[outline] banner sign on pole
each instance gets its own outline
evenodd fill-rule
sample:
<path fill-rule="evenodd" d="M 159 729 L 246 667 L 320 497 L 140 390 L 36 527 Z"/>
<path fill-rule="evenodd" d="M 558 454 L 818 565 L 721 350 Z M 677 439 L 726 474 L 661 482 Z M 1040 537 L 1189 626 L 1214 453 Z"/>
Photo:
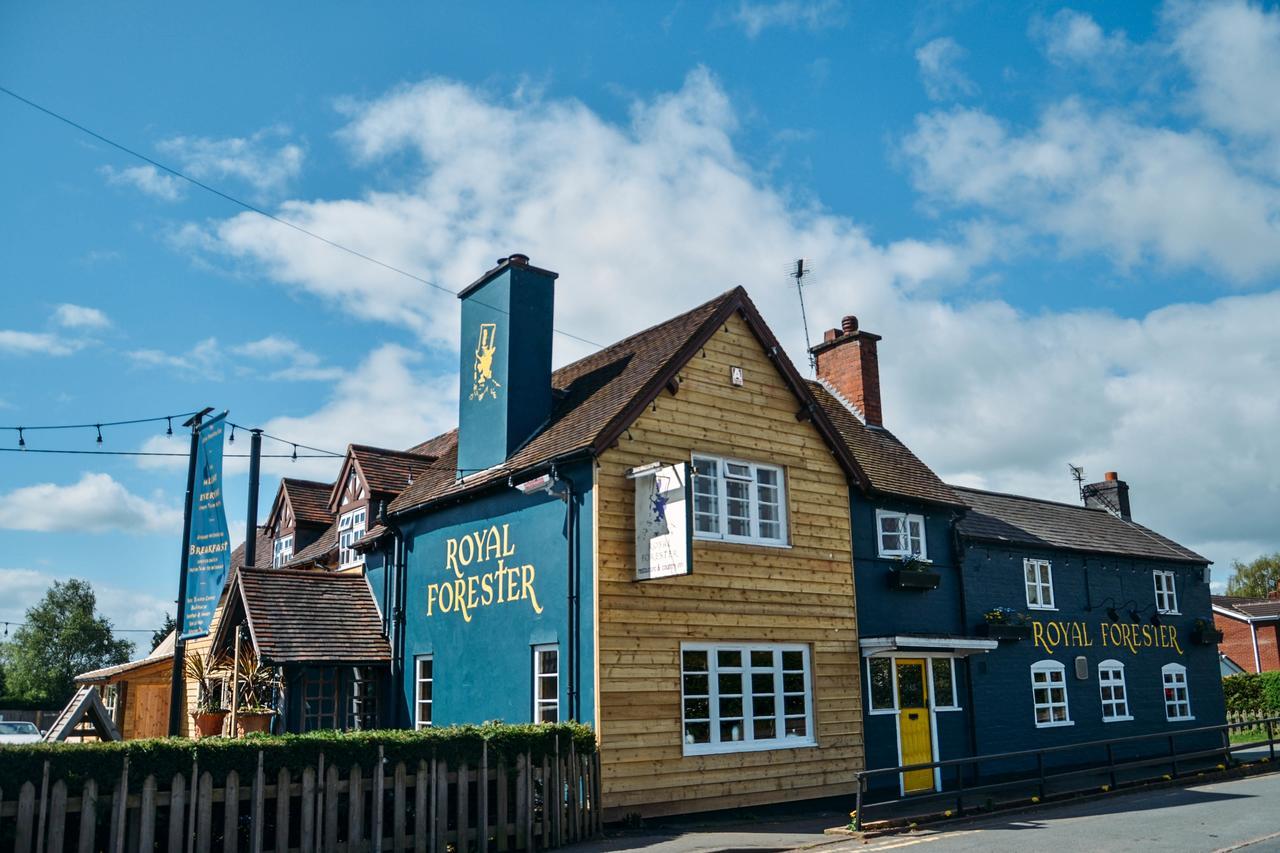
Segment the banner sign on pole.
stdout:
<path fill-rule="evenodd" d="M 208 635 L 213 616 L 230 570 L 231 550 L 223 494 L 222 468 L 226 412 L 200 425 L 197 452 L 194 487 L 191 495 L 189 544 L 186 559 L 187 578 L 182 640 Z"/>
<path fill-rule="evenodd" d="M 692 571 L 692 498 L 689 492 L 690 464 L 684 462 L 673 465 L 655 463 L 632 470 L 628 474 L 635 483 L 636 580 L 648 580 L 688 574 Z"/>

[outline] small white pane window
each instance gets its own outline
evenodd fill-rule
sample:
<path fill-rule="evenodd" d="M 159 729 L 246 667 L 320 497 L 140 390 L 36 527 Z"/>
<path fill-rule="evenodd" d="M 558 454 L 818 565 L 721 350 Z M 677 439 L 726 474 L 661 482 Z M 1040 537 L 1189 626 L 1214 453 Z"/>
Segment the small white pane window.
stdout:
<path fill-rule="evenodd" d="M 779 645 L 732 646 L 713 644 L 687 644 L 682 647 L 682 689 L 684 754 L 700 754 L 813 745 L 811 691 L 808 647 Z"/>
<path fill-rule="evenodd" d="M 1028 607 L 1035 609 L 1056 609 L 1054 595 L 1050 562 L 1046 560 L 1030 559 L 1024 559 L 1024 572 L 1027 602 Z"/>
<path fill-rule="evenodd" d="M 108 718 L 118 723 L 117 712 L 119 693 L 119 684 L 107 684 L 100 687 L 100 693 L 103 705 L 107 713 Z"/>
<path fill-rule="evenodd" d="M 769 544 L 786 544 L 785 489 L 781 468 L 765 464 L 697 455 L 694 459 L 694 533 L 699 538 Z"/>
<path fill-rule="evenodd" d="M 954 674 L 954 662 L 952 658 L 939 657 L 930 659 L 931 675 L 933 688 L 932 692 L 934 708 L 940 710 L 955 709 L 959 707 L 956 697 L 956 688 Z"/>
<path fill-rule="evenodd" d="M 1189 720 L 1194 719 L 1190 711 L 1189 697 L 1186 674 L 1186 668 L 1179 664 L 1171 663 L 1162 667 L 1162 675 L 1166 716 L 1168 721 Z"/>
<path fill-rule="evenodd" d="M 1072 725 L 1069 714 L 1064 664 L 1053 661 L 1040 661 L 1031 666 L 1035 726 L 1042 727 Z"/>
<path fill-rule="evenodd" d="M 276 568 L 282 567 L 293 557 L 294 547 L 294 535 L 288 535 L 274 540 L 273 547 L 273 556 L 272 565 Z"/>
<path fill-rule="evenodd" d="M 364 556 L 352 548 L 364 535 L 366 530 L 367 509 L 363 507 L 341 515 L 339 521 L 339 563 L 343 568 L 359 565 L 364 562 Z"/>
<path fill-rule="evenodd" d="M 431 727 L 433 718 L 433 655 L 425 655 L 415 658 L 415 728 L 420 729 Z"/>
<path fill-rule="evenodd" d="M 927 560 L 927 548 L 924 519 L 922 515 L 881 510 L 877 510 L 878 551 L 880 557 L 900 558 L 914 557 L 921 560 Z"/>
<path fill-rule="evenodd" d="M 1168 614 L 1176 614 L 1178 610 L 1176 593 L 1174 581 L 1176 575 L 1171 571 L 1154 571 L 1153 575 L 1155 591 L 1156 608 L 1159 613 Z"/>
<path fill-rule="evenodd" d="M 1128 707 L 1124 668 L 1123 664 L 1115 660 L 1104 660 L 1097 667 L 1102 709 L 1102 717 L 1104 722 L 1124 721 L 1133 719 L 1129 712 Z"/>
<path fill-rule="evenodd" d="M 533 720 L 537 723 L 554 723 L 559 721 L 558 653 L 558 647 L 554 645 L 533 646 Z"/>
<path fill-rule="evenodd" d="M 868 667 L 869 688 L 867 693 L 870 711 L 875 712 L 896 710 L 896 691 L 894 683 L 894 676 L 893 659 L 887 658 L 869 658 Z"/>

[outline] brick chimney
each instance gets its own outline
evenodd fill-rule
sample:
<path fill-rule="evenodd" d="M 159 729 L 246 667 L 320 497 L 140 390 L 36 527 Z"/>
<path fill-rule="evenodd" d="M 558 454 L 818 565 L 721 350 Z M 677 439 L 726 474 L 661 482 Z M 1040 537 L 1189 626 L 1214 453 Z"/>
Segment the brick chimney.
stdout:
<path fill-rule="evenodd" d="M 859 330 L 857 317 L 850 315 L 843 318 L 841 328 L 826 330 L 823 342 L 810 349 L 815 358 L 818 377 L 832 387 L 858 410 L 866 424 L 873 426 L 883 426 L 877 344 L 882 336 Z"/>
<path fill-rule="evenodd" d="M 1117 472 L 1111 471 L 1105 473 L 1103 482 L 1082 486 L 1082 497 L 1087 507 L 1104 509 L 1126 520 L 1132 520 L 1128 484 L 1118 478 Z"/>

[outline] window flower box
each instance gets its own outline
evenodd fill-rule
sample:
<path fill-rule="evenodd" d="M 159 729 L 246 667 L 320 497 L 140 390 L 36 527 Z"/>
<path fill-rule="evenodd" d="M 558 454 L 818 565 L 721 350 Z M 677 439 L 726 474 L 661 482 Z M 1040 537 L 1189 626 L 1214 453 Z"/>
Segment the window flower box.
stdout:
<path fill-rule="evenodd" d="M 1031 625 L 1017 624 L 984 622 L 979 625 L 977 633 L 981 636 L 1002 641 L 1015 641 L 1030 638 L 1031 634 Z"/>
<path fill-rule="evenodd" d="M 891 570 L 890 575 L 891 585 L 898 589 L 931 590 L 938 588 L 941 578 L 941 574 L 928 568 L 921 562 L 914 559 L 909 559 L 900 566 Z"/>
<path fill-rule="evenodd" d="M 1202 619 L 1197 619 L 1194 624 L 1191 633 L 1192 642 L 1199 645 L 1217 645 L 1222 643 L 1224 637 L 1223 632 L 1212 624 Z"/>

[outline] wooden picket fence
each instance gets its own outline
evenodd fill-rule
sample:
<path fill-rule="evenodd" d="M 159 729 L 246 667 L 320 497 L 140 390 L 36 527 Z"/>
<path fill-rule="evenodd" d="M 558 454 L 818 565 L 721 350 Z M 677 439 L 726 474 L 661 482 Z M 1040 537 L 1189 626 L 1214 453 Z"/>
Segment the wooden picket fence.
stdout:
<path fill-rule="evenodd" d="M 177 773 L 169 780 L 131 778 L 127 757 L 116 787 L 108 793 L 91 780 L 73 797 L 65 780 L 51 780 L 48 761 L 41 781 L 26 781 L 16 793 L 0 790 L 0 838 L 13 837 L 15 853 L 170 851 L 176 853 L 291 851 L 318 853 L 413 850 L 440 853 L 481 853 L 550 849 L 597 835 L 601 825 L 599 755 L 555 754 L 538 762 L 520 754 L 512 767 L 502 760 L 493 761 L 487 749 L 476 767 L 463 762 L 452 768 L 442 760 L 387 766 L 380 746 L 374 768 L 326 766 L 323 755 L 299 774 L 284 768 L 268 780 L 260 751 L 257 771 L 243 781 L 233 769 L 220 782 L 194 764 L 189 778 Z"/>

